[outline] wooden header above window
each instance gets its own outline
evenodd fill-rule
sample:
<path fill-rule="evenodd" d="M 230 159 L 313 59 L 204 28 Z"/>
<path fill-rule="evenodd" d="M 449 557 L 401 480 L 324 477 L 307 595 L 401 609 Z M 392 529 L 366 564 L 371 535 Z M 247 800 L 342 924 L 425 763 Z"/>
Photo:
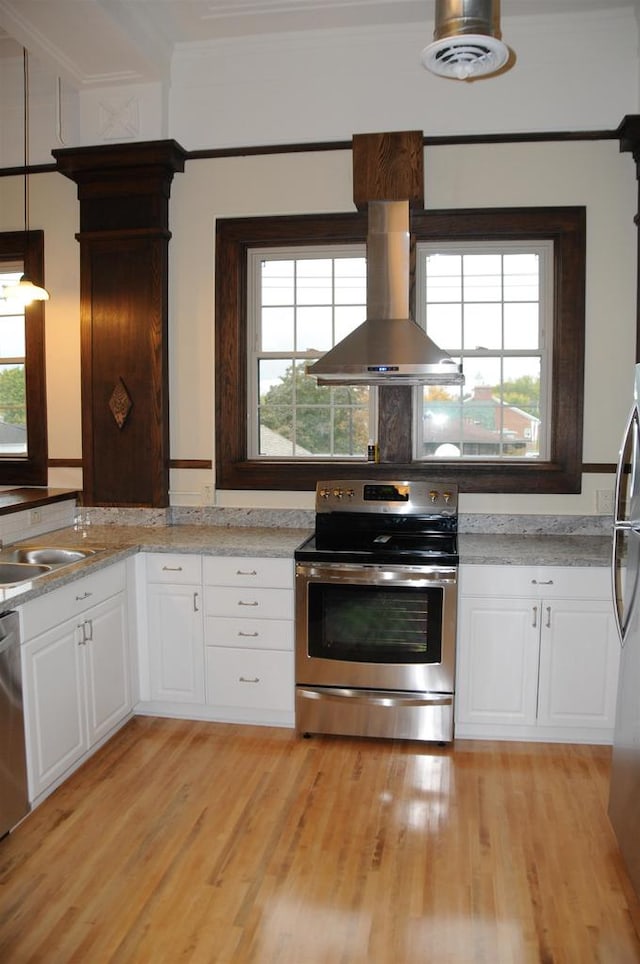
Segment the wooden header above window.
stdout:
<path fill-rule="evenodd" d="M 353 190 L 354 202 L 358 210 L 364 210 L 369 200 L 386 201 L 408 200 L 411 208 L 424 209 L 424 180 L 423 135 L 421 131 L 354 134 L 352 141 L 353 167 Z"/>

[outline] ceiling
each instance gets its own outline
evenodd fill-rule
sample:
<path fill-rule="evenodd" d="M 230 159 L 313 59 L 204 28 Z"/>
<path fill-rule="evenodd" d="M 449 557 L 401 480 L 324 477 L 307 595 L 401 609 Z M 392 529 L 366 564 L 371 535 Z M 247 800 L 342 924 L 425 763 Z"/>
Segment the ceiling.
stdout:
<path fill-rule="evenodd" d="M 200 44 L 245 37 L 254 39 L 268 33 L 369 27 L 425 23 L 425 41 L 431 40 L 435 0 L 0 0 L 0 57 L 16 57 L 22 45 L 45 66 L 77 89 L 169 79 L 172 54 L 183 44 Z M 614 7 L 639 7 L 640 0 L 501 0 L 502 16 L 578 13 L 596 11 L 609 11 Z"/>

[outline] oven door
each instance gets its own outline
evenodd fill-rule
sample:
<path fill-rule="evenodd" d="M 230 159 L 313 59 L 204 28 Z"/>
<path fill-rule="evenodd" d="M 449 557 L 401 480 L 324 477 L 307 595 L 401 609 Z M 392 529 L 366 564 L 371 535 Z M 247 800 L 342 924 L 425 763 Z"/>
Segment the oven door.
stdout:
<path fill-rule="evenodd" d="M 335 563 L 312 564 L 299 562 L 296 567 L 296 684 L 306 686 L 335 687 L 420 693 L 452 693 L 454 689 L 457 594 L 457 567 L 406 566 Z"/>

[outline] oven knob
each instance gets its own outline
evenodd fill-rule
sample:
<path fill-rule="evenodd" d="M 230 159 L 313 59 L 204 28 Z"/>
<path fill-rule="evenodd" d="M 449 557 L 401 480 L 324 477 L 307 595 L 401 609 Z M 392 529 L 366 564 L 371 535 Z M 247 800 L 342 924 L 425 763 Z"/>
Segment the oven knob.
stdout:
<path fill-rule="evenodd" d="M 347 497 L 351 499 L 355 496 L 355 492 L 354 489 L 347 489 L 346 492 Z"/>
<path fill-rule="evenodd" d="M 437 501 L 439 493 L 435 490 L 431 490 L 429 493 L 429 496 L 432 503 L 434 503 Z"/>
<path fill-rule="evenodd" d="M 334 489 L 333 491 L 333 495 L 335 499 L 341 500 L 343 496 L 343 490 L 341 489 Z"/>
<path fill-rule="evenodd" d="M 319 494 L 322 499 L 326 500 L 329 498 L 330 494 L 330 490 L 324 488 L 319 490 Z"/>
<path fill-rule="evenodd" d="M 448 504 L 451 500 L 451 493 L 449 492 L 444 492 L 443 495 L 444 502 Z"/>

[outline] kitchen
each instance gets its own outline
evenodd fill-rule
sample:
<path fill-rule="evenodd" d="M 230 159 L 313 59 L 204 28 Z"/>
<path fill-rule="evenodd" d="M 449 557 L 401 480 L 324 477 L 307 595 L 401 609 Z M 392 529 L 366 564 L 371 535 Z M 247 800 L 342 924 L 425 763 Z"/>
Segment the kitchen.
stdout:
<path fill-rule="evenodd" d="M 228 42 L 207 61 L 207 50 L 180 50 L 175 60 L 169 132 L 188 150 L 241 147 L 249 144 L 336 143 L 335 149 L 193 159 L 174 179 L 171 190 L 169 263 L 171 504 L 196 510 L 215 496 L 217 506 L 249 512 L 262 508 L 312 510 L 313 493 L 213 489 L 214 430 L 212 313 L 215 218 L 353 210 L 350 140 L 354 131 L 420 129 L 428 135 L 477 135 L 475 143 L 428 143 L 425 152 L 425 192 L 428 208 L 586 205 L 588 222 L 585 396 L 582 491 L 575 494 L 462 493 L 460 514 L 487 516 L 487 525 L 499 526 L 494 517 L 544 516 L 553 528 L 558 518 L 597 517 L 597 493 L 612 489 L 618 437 L 631 398 L 631 366 L 635 348 L 636 231 L 632 220 L 637 208 L 634 162 L 613 137 L 483 143 L 482 136 L 493 132 L 615 131 L 624 115 L 637 113 L 638 90 L 635 18 L 629 6 L 565 10 L 554 15 L 512 15 L 503 2 L 503 35 L 519 54 L 516 68 L 491 82 L 456 86 L 430 78 L 414 60 L 415 32 L 401 25 L 382 32 L 369 25 L 356 45 L 331 35 L 343 71 L 321 74 L 328 107 L 314 107 L 313 118 L 300 104 L 318 102 L 310 62 L 326 65 L 323 45 L 306 34 L 289 43 L 286 35 L 254 39 L 242 54 L 240 42 Z M 78 214 L 75 184 L 51 170 L 31 177 L 31 224 L 45 230 L 46 282 L 53 296 L 46 308 L 50 485 L 81 488 L 80 388 Z M 124 108 L 117 139 L 127 140 L 125 100 L 111 90 L 84 89 L 63 119 L 89 125 L 76 138 L 63 130 L 64 143 L 107 143 L 110 133 L 95 130 L 101 103 Z M 138 140 L 152 140 L 167 135 L 160 116 L 161 84 L 150 84 L 133 90 L 138 117 Z M 51 112 L 41 109 L 43 124 L 32 136 L 33 163 L 50 164 L 50 149 L 57 146 L 53 73 L 44 76 Z M 2 230 L 20 230 L 22 219 L 20 177 L 0 177 Z M 374 52 L 398 67 L 392 77 L 372 77 L 368 65 Z M 256 102 L 256 86 L 245 79 L 259 74 L 259 90 L 267 76 L 272 112 Z M 3 168 L 20 165 L 20 144 L 7 145 Z M 293 71 L 302 78 L 294 91 L 289 79 Z M 221 96 L 206 100 L 207 83 Z M 629 360 L 629 378 L 620 373 L 624 358 Z M 430 39 L 431 22 L 424 24 L 424 44 Z M 339 96 L 345 83 L 350 97 Z"/>

